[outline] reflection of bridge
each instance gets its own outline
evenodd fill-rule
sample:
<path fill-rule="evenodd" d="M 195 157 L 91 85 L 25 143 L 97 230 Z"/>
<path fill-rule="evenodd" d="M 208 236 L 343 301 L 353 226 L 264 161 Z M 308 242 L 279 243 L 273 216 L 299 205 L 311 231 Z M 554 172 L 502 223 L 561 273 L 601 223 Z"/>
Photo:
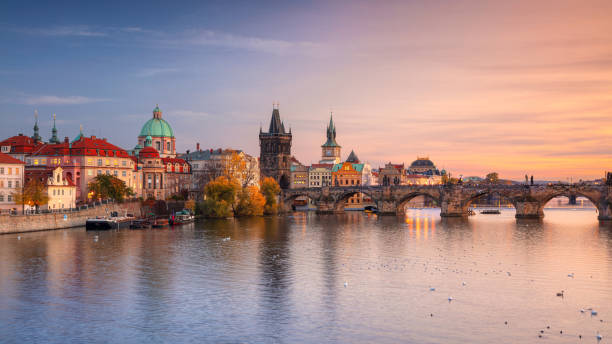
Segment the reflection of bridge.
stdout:
<path fill-rule="evenodd" d="M 568 185 L 564 184 L 546 185 L 548 186 L 509 185 L 471 186 L 463 185 L 409 186 L 379 186 L 304 188 L 283 190 L 281 196 L 282 210 L 289 211 L 293 200 L 298 197 L 306 197 L 312 199 L 319 213 L 340 213 L 344 211 L 345 201 L 350 197 L 358 193 L 369 195 L 382 214 L 403 214 L 407 203 L 412 199 L 418 196 L 424 196 L 435 200 L 441 209 L 440 215 L 444 217 L 453 217 L 466 216 L 471 203 L 476 199 L 483 196 L 493 194 L 508 199 L 515 206 L 517 218 L 539 218 L 544 215 L 543 210 L 545 204 L 553 198 L 563 196 L 570 198 L 577 196 L 582 196 L 590 200 L 598 208 L 598 219 L 603 220 L 612 220 L 612 187 L 601 185 L 579 184 Z"/>

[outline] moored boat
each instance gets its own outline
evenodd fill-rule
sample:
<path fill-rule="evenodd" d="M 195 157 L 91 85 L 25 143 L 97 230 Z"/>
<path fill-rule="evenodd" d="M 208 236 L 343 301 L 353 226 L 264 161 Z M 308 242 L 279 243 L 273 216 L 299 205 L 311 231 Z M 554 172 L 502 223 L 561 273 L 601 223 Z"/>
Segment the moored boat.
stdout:
<path fill-rule="evenodd" d="M 129 228 L 134 218 L 130 216 L 119 216 L 117 212 L 112 212 L 110 216 L 99 216 L 95 218 L 91 218 L 87 219 L 85 224 L 86 230 L 103 230 L 118 229 Z"/>
<path fill-rule="evenodd" d="M 172 216 L 170 217 L 169 222 L 172 225 L 179 225 L 194 222 L 195 218 L 188 210 L 183 210 L 176 213 Z"/>

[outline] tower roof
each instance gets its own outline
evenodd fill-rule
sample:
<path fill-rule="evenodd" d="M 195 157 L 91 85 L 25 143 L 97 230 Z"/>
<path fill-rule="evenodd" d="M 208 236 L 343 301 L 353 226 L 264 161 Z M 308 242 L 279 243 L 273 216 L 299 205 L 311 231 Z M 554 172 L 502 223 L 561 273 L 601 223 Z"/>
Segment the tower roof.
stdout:
<path fill-rule="evenodd" d="M 285 134 L 284 124 L 283 123 L 280 118 L 279 108 L 274 108 L 273 110 L 269 128 L 269 133 L 272 134 Z"/>
<path fill-rule="evenodd" d="M 358 164 L 360 163 L 360 161 L 359 159 L 353 150 L 352 150 L 349 156 L 346 161 L 347 162 Z"/>
<path fill-rule="evenodd" d="M 337 143 L 335 139 L 336 137 L 336 131 L 335 126 L 333 122 L 333 116 L 334 115 L 330 114 L 330 121 L 328 125 L 326 134 L 327 136 L 327 141 L 321 146 L 326 147 L 340 147 Z"/>

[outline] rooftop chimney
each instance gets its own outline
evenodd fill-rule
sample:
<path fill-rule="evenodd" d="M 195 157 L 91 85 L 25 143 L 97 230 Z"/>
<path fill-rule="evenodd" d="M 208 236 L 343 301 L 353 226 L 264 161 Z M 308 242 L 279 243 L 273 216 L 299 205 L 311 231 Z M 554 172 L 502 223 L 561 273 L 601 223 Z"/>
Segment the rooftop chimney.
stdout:
<path fill-rule="evenodd" d="M 91 139 L 95 140 L 97 138 L 95 137 L 97 136 L 93 135 L 92 134 Z"/>
<path fill-rule="evenodd" d="M 200 142 L 196 143 L 196 150 L 199 151 L 200 151 L 200 143 L 198 143 Z"/>
<path fill-rule="evenodd" d="M 65 137 L 64 139 L 64 143 L 69 143 L 69 137 Z"/>

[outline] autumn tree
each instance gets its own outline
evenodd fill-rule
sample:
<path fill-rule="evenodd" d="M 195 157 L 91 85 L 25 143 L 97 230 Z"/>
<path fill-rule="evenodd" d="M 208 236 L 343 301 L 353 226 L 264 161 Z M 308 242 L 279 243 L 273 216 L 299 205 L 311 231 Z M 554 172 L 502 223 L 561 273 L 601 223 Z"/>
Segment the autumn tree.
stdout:
<path fill-rule="evenodd" d="M 278 211 L 277 196 L 281 190 L 279 185 L 274 178 L 268 177 L 263 179 L 261 186 L 261 192 L 265 198 L 264 213 L 267 214 L 276 214 Z"/>
<path fill-rule="evenodd" d="M 240 183 L 243 188 L 245 188 L 250 185 L 254 184 L 257 177 L 257 166 L 253 162 L 248 160 L 244 154 L 240 155 L 238 152 L 234 151 L 229 158 L 224 167 L 223 175 L 230 179 L 236 179 Z"/>
<path fill-rule="evenodd" d="M 187 200 L 184 205 L 184 208 L 190 210 L 192 213 L 195 212 L 196 206 L 196 204 L 194 200 Z"/>
<path fill-rule="evenodd" d="M 257 187 L 253 186 L 248 186 L 239 191 L 237 196 L 237 200 L 235 208 L 235 216 L 259 216 L 263 215 L 266 200 Z"/>
<path fill-rule="evenodd" d="M 23 189 L 22 189 L 12 194 L 15 203 L 23 206 L 25 205 L 34 206 L 38 212 L 40 206 L 44 205 L 48 203 L 49 199 L 46 186 L 38 179 L 32 179 L 27 182 Z"/>
<path fill-rule="evenodd" d="M 125 182 L 118 178 L 110 175 L 100 174 L 90 181 L 88 185 L 89 192 L 93 193 L 93 199 L 105 199 L 110 198 L 120 202 L 122 202 L 125 198 L 134 194 L 131 188 L 128 187 Z"/>
<path fill-rule="evenodd" d="M 234 180 L 230 180 L 224 176 L 220 176 L 206 185 L 204 191 L 206 198 L 203 203 L 201 208 L 204 215 L 208 217 L 227 217 L 231 216 L 234 209 L 234 205 L 238 191 L 240 190 L 240 185 Z"/>
<path fill-rule="evenodd" d="M 486 178 L 487 182 L 491 183 L 492 184 L 497 184 L 499 181 L 499 176 L 497 172 L 492 172 L 488 174 L 487 173 Z"/>

